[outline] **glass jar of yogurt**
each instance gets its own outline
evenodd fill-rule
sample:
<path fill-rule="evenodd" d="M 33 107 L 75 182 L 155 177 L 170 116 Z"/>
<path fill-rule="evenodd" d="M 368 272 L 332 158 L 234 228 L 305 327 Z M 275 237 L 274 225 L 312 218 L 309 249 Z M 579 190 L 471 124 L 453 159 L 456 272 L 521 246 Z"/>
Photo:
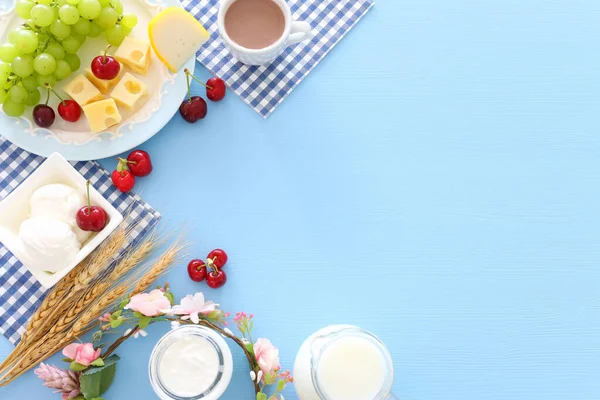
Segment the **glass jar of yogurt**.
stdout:
<path fill-rule="evenodd" d="M 151 384 L 155 392 L 161 400 L 216 400 L 220 398 L 230 383 L 233 370 L 233 361 L 230 349 L 220 334 L 208 328 L 197 325 L 186 325 L 171 331 L 161 338 L 155 347 L 151 355 L 149 365 L 149 375 Z"/>
<path fill-rule="evenodd" d="M 391 392 L 393 380 L 393 365 L 390 353 L 382 342 L 374 335 L 357 327 L 348 325 L 332 325 L 316 332 L 303 343 L 297 355 L 294 367 L 294 383 L 298 397 L 302 400 L 387 400 L 398 399 Z"/>

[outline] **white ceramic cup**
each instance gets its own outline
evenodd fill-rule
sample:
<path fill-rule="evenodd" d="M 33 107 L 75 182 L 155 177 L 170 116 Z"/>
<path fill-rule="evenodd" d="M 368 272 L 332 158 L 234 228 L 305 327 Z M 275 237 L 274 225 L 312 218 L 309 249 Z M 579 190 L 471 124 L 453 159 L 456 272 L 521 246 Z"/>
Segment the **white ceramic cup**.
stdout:
<path fill-rule="evenodd" d="M 234 58 L 245 64 L 252 65 L 264 65 L 269 63 L 279 56 L 287 46 L 307 40 L 312 39 L 314 35 L 310 26 L 307 22 L 301 21 L 293 21 L 291 13 L 291 9 L 284 0 L 271 0 L 281 8 L 285 18 L 285 25 L 283 34 L 276 42 L 269 46 L 261 49 L 249 49 L 239 45 L 230 38 L 227 33 L 225 27 L 225 16 L 229 8 L 236 0 L 221 0 L 221 4 L 218 17 L 218 26 L 220 35 L 224 43 Z"/>

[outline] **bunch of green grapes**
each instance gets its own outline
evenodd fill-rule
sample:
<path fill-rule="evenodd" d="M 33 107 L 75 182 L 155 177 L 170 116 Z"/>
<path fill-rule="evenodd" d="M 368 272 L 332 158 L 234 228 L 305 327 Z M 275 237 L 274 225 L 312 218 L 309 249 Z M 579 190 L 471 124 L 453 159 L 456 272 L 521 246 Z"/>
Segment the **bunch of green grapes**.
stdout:
<path fill-rule="evenodd" d="M 23 114 L 26 106 L 36 105 L 40 100 L 40 89 L 47 84 L 53 85 L 58 81 L 65 79 L 80 67 L 80 60 L 77 53 L 87 37 L 97 37 L 103 34 L 110 45 L 119 46 L 123 40 L 137 24 L 137 15 L 124 13 L 121 0 L 17 0 L 15 8 L 17 15 L 25 20 L 21 26 L 8 33 L 8 42 L 0 44 L 0 103 L 5 114 L 17 117 Z"/>

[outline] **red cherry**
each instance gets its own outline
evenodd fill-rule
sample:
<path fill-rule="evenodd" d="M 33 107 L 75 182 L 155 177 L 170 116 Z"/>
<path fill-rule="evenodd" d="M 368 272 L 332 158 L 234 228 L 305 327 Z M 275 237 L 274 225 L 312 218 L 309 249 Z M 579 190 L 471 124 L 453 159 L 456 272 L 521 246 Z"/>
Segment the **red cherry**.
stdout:
<path fill-rule="evenodd" d="M 128 166 L 130 170 L 133 175 L 141 177 L 149 175 L 152 172 L 153 168 L 150 156 L 146 151 L 142 150 L 136 150 L 131 152 L 127 158 Z"/>
<path fill-rule="evenodd" d="M 203 281 L 206 277 L 207 273 L 206 265 L 203 260 L 197 259 L 193 259 L 188 265 L 188 274 L 191 280 L 196 281 L 194 282 L 199 282 Z"/>
<path fill-rule="evenodd" d="M 213 77 L 208 80 L 206 84 L 206 90 L 207 98 L 213 101 L 218 101 L 222 100 L 225 96 L 226 92 L 226 87 L 225 83 L 221 78 Z"/>
<path fill-rule="evenodd" d="M 84 231 L 95 232 L 99 232 L 103 230 L 107 224 L 108 216 L 104 209 L 98 206 L 91 206 L 91 201 L 89 192 L 90 190 L 90 180 L 86 184 L 88 205 L 81 208 L 76 215 L 76 221 L 79 228 Z"/>
<path fill-rule="evenodd" d="M 118 190 L 125 193 L 130 191 L 134 187 L 135 183 L 135 178 L 133 174 L 128 170 L 124 170 L 120 171 L 115 169 L 112 173 L 111 178 L 113 183 Z"/>
<path fill-rule="evenodd" d="M 33 118 L 35 123 L 39 126 L 44 128 L 48 128 L 54 123 L 55 119 L 55 113 L 53 109 L 49 106 L 45 104 L 39 104 L 34 107 L 33 112 Z"/>
<path fill-rule="evenodd" d="M 180 113 L 184 120 L 190 123 L 194 123 L 201 119 L 205 118 L 207 114 L 207 105 L 205 100 L 199 96 L 194 96 L 189 99 L 184 101 L 183 101 L 179 109 Z"/>
<path fill-rule="evenodd" d="M 103 55 L 98 56 L 93 59 L 91 63 L 91 69 L 93 74 L 98 78 L 104 80 L 111 80 L 117 77 L 119 73 L 121 68 L 120 63 L 113 57 L 106 54 L 110 46 L 108 46 L 105 51 Z"/>
<path fill-rule="evenodd" d="M 207 260 L 209 260 L 218 268 L 223 268 L 226 263 L 227 263 L 228 257 L 225 251 L 221 249 L 213 249 L 207 256 Z"/>
<path fill-rule="evenodd" d="M 64 100 L 59 103 L 58 108 L 58 112 L 62 119 L 69 122 L 74 122 L 78 121 L 81 115 L 81 108 L 78 103 L 73 100 Z"/>
<path fill-rule="evenodd" d="M 227 280 L 227 276 L 225 272 L 221 270 L 214 270 L 210 272 L 209 272 L 206 278 L 206 282 L 208 286 L 214 289 L 222 287 L 226 282 Z"/>

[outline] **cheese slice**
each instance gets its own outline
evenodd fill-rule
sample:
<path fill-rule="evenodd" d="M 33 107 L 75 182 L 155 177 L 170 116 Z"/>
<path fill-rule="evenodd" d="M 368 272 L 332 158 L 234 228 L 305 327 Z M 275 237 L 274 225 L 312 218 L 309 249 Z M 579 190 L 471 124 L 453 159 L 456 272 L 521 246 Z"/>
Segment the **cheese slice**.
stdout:
<path fill-rule="evenodd" d="M 146 85 L 131 74 L 126 73 L 113 90 L 111 96 L 119 106 L 121 106 L 131 111 L 133 111 L 138 101 L 148 93 Z"/>
<path fill-rule="evenodd" d="M 154 17 L 149 23 L 148 30 L 151 45 L 154 51 L 161 61 L 173 72 L 177 72 L 189 59 L 193 57 L 202 45 L 209 39 L 210 35 L 205 29 L 193 16 L 183 9 L 179 7 L 169 7 Z"/>
<path fill-rule="evenodd" d="M 122 75 L 123 77 L 124 68 L 121 68 L 119 74 L 114 79 L 110 80 L 106 80 L 97 78 L 93 73 L 90 68 L 85 68 L 85 75 L 90 82 L 103 94 L 107 94 L 113 86 L 114 87 L 119 81 Z"/>
<path fill-rule="evenodd" d="M 90 103 L 104 99 L 101 93 L 85 76 L 80 74 L 73 79 L 63 90 L 81 106 L 84 106 Z"/>
<path fill-rule="evenodd" d="M 122 118 L 118 111 L 117 106 L 114 100 L 111 98 L 92 103 L 82 107 L 89 124 L 91 131 L 95 133 L 101 132 L 120 122 Z"/>
<path fill-rule="evenodd" d="M 136 73 L 143 75 L 146 75 L 151 62 L 151 45 L 146 41 L 126 36 L 121 45 L 115 53 L 114 57 L 122 64 L 126 65 Z"/>

